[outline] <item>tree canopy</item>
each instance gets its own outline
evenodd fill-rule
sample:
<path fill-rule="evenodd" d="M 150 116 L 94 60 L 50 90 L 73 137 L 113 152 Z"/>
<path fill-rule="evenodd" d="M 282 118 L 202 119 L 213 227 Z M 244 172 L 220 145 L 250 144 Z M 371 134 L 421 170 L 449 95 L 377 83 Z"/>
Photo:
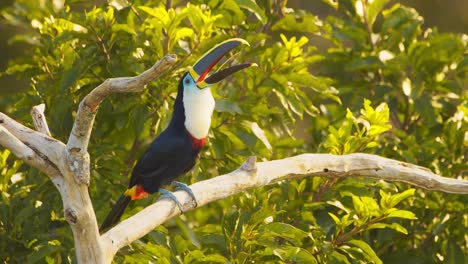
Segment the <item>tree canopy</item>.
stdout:
<path fill-rule="evenodd" d="M 177 54 L 178 60 L 175 66 L 141 93 L 112 96 L 102 103 L 96 118 L 89 148 L 92 164 L 89 190 L 99 223 L 103 220 L 113 203 L 126 188 L 132 167 L 153 138 L 164 129 L 170 118 L 179 78 L 204 52 L 223 40 L 233 37 L 245 38 L 252 46 L 236 54 L 236 61 L 257 63 L 259 67 L 250 69 L 213 87 L 216 103 L 209 140 L 195 169 L 180 180 L 188 184 L 232 171 L 252 155 L 265 160 L 277 159 L 308 152 L 339 154 L 366 152 L 423 166 L 445 177 L 467 179 L 468 151 L 467 35 L 438 32 L 437 28 L 423 28 L 423 19 L 416 10 L 387 0 L 324 0 L 335 12 L 329 16 L 321 18 L 309 11 L 291 8 L 282 0 L 210 0 L 176 1 L 142 0 L 134 1 L 116 0 L 96 6 L 93 1 L 41 1 L 20 0 L 2 11 L 3 21 L 26 29 L 11 39 L 11 43 L 26 43 L 29 47 L 22 57 L 12 60 L 3 75 L 12 75 L 28 81 L 28 87 L 16 95 L 0 98 L 1 111 L 31 126 L 29 113 L 32 106 L 44 103 L 52 136 L 65 142 L 70 132 L 79 103 L 91 90 L 108 78 L 138 75 L 167 54 Z M 310 177 L 252 190 L 200 208 L 172 220 L 123 250 L 116 257 L 116 263 L 254 263 L 467 263 L 467 196 L 411 188 L 407 185 L 364 178 L 332 179 Z M 17 160 L 7 149 L 0 150 L 1 199 L 0 206 L 0 255 L 5 263 L 72 263 L 74 258 L 72 233 L 65 219 L 59 194 L 52 183 L 38 171 Z M 156 196 L 132 204 L 123 217 L 132 215 L 156 200 Z"/>

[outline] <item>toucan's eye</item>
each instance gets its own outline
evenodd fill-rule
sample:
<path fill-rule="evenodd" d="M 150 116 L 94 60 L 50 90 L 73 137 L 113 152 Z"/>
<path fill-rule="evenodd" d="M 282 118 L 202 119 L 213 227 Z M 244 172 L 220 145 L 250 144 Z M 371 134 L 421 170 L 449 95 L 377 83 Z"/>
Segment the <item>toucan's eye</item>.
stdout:
<path fill-rule="evenodd" d="M 186 83 L 184 84 L 190 84 L 190 81 L 187 77 L 184 82 Z"/>

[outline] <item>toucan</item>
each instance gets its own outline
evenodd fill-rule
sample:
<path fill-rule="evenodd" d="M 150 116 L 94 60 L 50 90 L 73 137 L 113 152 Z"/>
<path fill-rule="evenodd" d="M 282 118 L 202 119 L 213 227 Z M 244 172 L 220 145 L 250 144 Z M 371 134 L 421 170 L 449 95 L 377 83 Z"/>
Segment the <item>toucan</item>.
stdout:
<path fill-rule="evenodd" d="M 101 232 L 116 224 L 119 220 L 130 201 L 145 198 L 150 194 L 160 192 L 162 196 L 172 199 L 183 213 L 181 204 L 171 192 L 161 188 L 163 185 L 174 184 L 180 189 L 185 189 L 196 203 L 192 191 L 184 184 L 175 182 L 175 179 L 193 168 L 199 156 L 201 148 L 205 145 L 211 122 L 211 117 L 216 104 L 209 87 L 232 74 L 255 64 L 251 63 L 240 64 L 225 68 L 208 75 L 211 69 L 231 50 L 243 44 L 249 45 L 247 41 L 239 38 L 233 38 L 220 43 L 204 54 L 182 77 L 178 86 L 178 92 L 174 103 L 172 117 L 168 126 L 162 133 L 158 135 L 134 166 L 128 188 L 119 198 L 100 227 Z"/>

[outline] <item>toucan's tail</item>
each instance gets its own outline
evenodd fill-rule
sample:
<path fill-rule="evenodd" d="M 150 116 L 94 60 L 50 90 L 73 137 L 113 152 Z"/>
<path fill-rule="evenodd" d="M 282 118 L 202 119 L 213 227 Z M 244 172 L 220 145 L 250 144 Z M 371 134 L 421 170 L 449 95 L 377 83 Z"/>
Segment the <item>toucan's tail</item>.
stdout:
<path fill-rule="evenodd" d="M 125 194 L 120 196 L 120 197 L 111 210 L 111 211 L 105 219 L 101 225 L 100 229 L 100 233 L 101 232 L 116 224 L 119 220 L 123 213 L 125 209 L 131 200 L 131 197 L 127 196 Z"/>

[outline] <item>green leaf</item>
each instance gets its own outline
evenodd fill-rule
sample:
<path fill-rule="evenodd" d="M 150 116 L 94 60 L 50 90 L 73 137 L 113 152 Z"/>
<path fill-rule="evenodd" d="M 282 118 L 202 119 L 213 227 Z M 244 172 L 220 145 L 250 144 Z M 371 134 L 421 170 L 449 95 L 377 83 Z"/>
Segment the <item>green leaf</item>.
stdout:
<path fill-rule="evenodd" d="M 258 230 L 259 236 L 258 234 L 257 240 L 259 243 L 263 243 L 272 246 L 278 246 L 277 238 L 280 237 L 288 241 L 295 246 L 300 246 L 303 239 L 309 236 L 307 233 L 291 225 L 284 223 L 274 222 L 260 227 Z"/>
<path fill-rule="evenodd" d="M 341 226 L 341 220 L 334 214 L 330 212 L 328 212 L 328 214 L 333 220 L 337 226 Z"/>
<path fill-rule="evenodd" d="M 136 105 L 130 112 L 128 126 L 133 129 L 134 135 L 136 136 L 140 136 L 142 135 L 141 131 L 145 131 L 144 127 L 148 122 L 148 115 L 149 115 L 147 107 L 143 105 Z"/>
<path fill-rule="evenodd" d="M 21 73 L 34 68 L 35 67 L 31 64 L 12 64 L 8 66 L 8 67 L 5 71 L 6 74 L 11 74 L 9 75 Z"/>
<path fill-rule="evenodd" d="M 408 234 L 408 233 L 407 229 L 402 226 L 401 225 L 396 223 L 392 223 L 392 224 L 386 226 L 389 228 L 404 234 Z"/>
<path fill-rule="evenodd" d="M 182 39 L 186 38 L 193 39 L 194 37 L 194 32 L 192 28 L 184 27 L 179 27 L 176 32 L 175 36 L 173 37 L 173 41 L 174 43 Z"/>
<path fill-rule="evenodd" d="M 249 132 L 247 132 L 243 130 L 239 130 L 235 133 L 238 138 L 241 139 L 244 144 L 248 146 L 254 148 L 257 142 L 257 138 Z"/>
<path fill-rule="evenodd" d="M 139 9 L 143 11 L 149 15 L 154 17 L 161 21 L 163 24 L 167 24 L 169 21 L 169 16 L 165 8 L 153 8 L 146 6 L 138 6 L 138 10 Z"/>
<path fill-rule="evenodd" d="M 294 14 L 288 14 L 282 18 L 273 25 L 272 28 L 273 31 L 281 30 L 290 31 L 300 32 L 315 33 L 319 30 L 315 23 L 315 18 L 313 15 L 309 15 L 309 14 L 302 17 L 302 21 L 298 22 L 299 19 L 296 18 Z"/>
<path fill-rule="evenodd" d="M 263 23 L 261 24 L 266 24 L 267 20 L 267 18 L 263 9 L 260 8 L 254 0 L 236 0 L 236 1 L 241 8 L 246 9 L 255 14 L 255 16 Z"/>
<path fill-rule="evenodd" d="M 321 1 L 327 4 L 331 7 L 335 9 L 335 10 L 338 9 L 339 5 L 339 1 L 337 0 L 323 0 Z"/>
<path fill-rule="evenodd" d="M 371 229 L 381 229 L 388 228 L 389 226 L 389 224 L 383 223 L 375 223 L 370 225 L 366 228 L 370 230 Z"/>
<path fill-rule="evenodd" d="M 205 257 L 204 253 L 200 250 L 196 249 L 197 250 L 192 250 L 188 252 L 189 253 L 185 255 L 184 259 L 184 263 L 192 263 L 197 261 L 198 260 L 204 259 Z"/>
<path fill-rule="evenodd" d="M 219 254 L 211 254 L 206 256 L 199 260 L 207 263 L 228 263 L 228 259 L 225 257 Z"/>
<path fill-rule="evenodd" d="M 350 244 L 359 248 L 365 253 L 366 258 L 374 263 L 381 264 L 383 263 L 381 259 L 379 258 L 375 252 L 365 241 L 359 240 L 352 240 L 345 242 L 348 244 Z"/>
<path fill-rule="evenodd" d="M 246 16 L 239 5 L 235 0 L 225 0 L 221 2 L 220 3 L 220 4 L 216 10 L 222 14 L 222 19 L 217 20 L 216 23 L 219 27 L 224 28 L 229 28 L 235 25 L 238 25 L 244 22 Z"/>
<path fill-rule="evenodd" d="M 359 198 L 361 199 L 361 200 L 365 205 L 366 207 L 369 211 L 370 215 L 378 216 L 379 214 L 379 210 L 380 210 L 379 206 L 376 201 L 376 200 L 370 197 L 363 196 Z"/>
<path fill-rule="evenodd" d="M 171 251 L 165 246 L 160 245 L 149 242 L 145 244 L 144 249 L 150 253 L 154 256 L 159 258 L 160 259 L 169 258 L 171 254 Z"/>
<path fill-rule="evenodd" d="M 130 34 L 136 36 L 137 34 L 134 28 L 133 28 L 126 24 L 113 24 L 112 27 L 112 31 L 115 32 L 122 31 Z"/>
<path fill-rule="evenodd" d="M 341 202 L 337 200 L 332 200 L 334 201 L 327 201 L 327 204 L 329 204 L 334 206 L 338 208 L 339 208 L 347 213 L 350 213 L 350 210 L 344 206 Z"/>
<path fill-rule="evenodd" d="M 216 111 L 221 112 L 227 112 L 231 114 L 237 114 L 235 113 L 242 114 L 243 112 L 238 103 L 230 100 L 220 99 L 222 100 L 216 100 L 215 109 Z"/>
<path fill-rule="evenodd" d="M 391 211 L 391 212 L 387 214 L 386 218 L 395 218 L 412 219 L 417 219 L 417 218 L 413 212 L 405 210 L 394 210 L 396 211 Z"/>
<path fill-rule="evenodd" d="M 366 71 L 370 70 L 379 69 L 383 67 L 384 65 L 377 56 L 370 55 L 368 56 L 358 57 L 354 57 L 350 63 L 345 66 L 347 70 L 353 72 L 362 70 Z"/>
<path fill-rule="evenodd" d="M 267 149 L 272 150 L 272 147 L 265 134 L 264 130 L 259 127 L 258 123 L 254 122 L 247 122 L 247 124 L 248 126 L 257 138 L 260 139 Z"/>
<path fill-rule="evenodd" d="M 402 201 L 408 198 L 409 197 L 414 196 L 415 190 L 416 189 L 408 189 L 401 193 L 397 194 L 394 195 L 388 198 L 389 203 L 388 208 L 392 208 L 394 207 Z"/>
<path fill-rule="evenodd" d="M 32 253 L 27 256 L 28 263 L 36 263 L 48 256 L 52 255 L 53 253 L 63 251 L 63 250 L 62 246 L 50 245 L 46 245 L 42 246 L 36 251 Z"/>
<path fill-rule="evenodd" d="M 366 144 L 366 148 L 374 148 L 379 146 L 378 142 L 374 141 L 370 142 Z"/>
<path fill-rule="evenodd" d="M 392 229 L 399 232 L 404 234 L 408 234 L 407 229 L 402 226 L 396 223 L 389 224 L 385 223 L 375 223 L 367 227 L 369 229 L 382 229 L 387 228 Z"/>
<path fill-rule="evenodd" d="M 79 78 L 80 78 L 83 71 L 83 67 L 87 67 L 85 65 L 86 62 L 83 60 L 79 60 L 70 67 L 68 67 L 65 69 L 61 79 L 60 80 L 60 90 L 61 94 L 65 94 L 66 92 L 71 90 L 77 82 Z"/>
<path fill-rule="evenodd" d="M 372 28 L 376 18 L 383 8 L 389 1 L 390 0 L 374 0 L 372 1 L 367 1 L 369 2 L 367 12 L 367 20 L 371 28 Z"/>
<path fill-rule="evenodd" d="M 397 31 L 401 32 L 398 34 L 403 34 L 403 37 L 407 38 L 408 42 L 413 38 L 410 36 L 414 35 L 414 29 L 416 29 L 418 25 L 422 24 L 423 20 L 415 10 L 411 8 L 403 6 L 398 3 L 394 5 L 389 9 L 385 10 L 382 13 L 385 19 L 382 25 L 382 32 Z M 404 31 L 405 28 L 415 28 L 407 32 Z"/>
<path fill-rule="evenodd" d="M 352 262 L 349 262 L 348 258 L 344 255 L 335 250 L 330 254 L 327 255 L 327 263 L 333 263 L 337 264 L 340 263 L 349 264 Z"/>
<path fill-rule="evenodd" d="M 297 248 L 295 249 L 291 248 L 288 253 L 287 260 L 291 261 L 291 263 L 306 264 L 314 264 L 318 263 L 316 259 L 309 251 L 302 248 Z"/>
<path fill-rule="evenodd" d="M 433 107 L 429 107 L 427 106 L 432 105 L 433 101 L 433 97 L 428 95 L 424 95 L 416 98 L 415 97 L 414 104 L 415 110 L 423 117 L 426 122 L 427 125 L 431 127 L 431 126 L 435 125 L 435 120 L 433 117 L 436 115 L 435 110 Z"/>
<path fill-rule="evenodd" d="M 365 209 L 367 209 L 365 205 L 360 198 L 360 197 L 353 195 L 352 196 L 352 197 L 354 209 L 358 214 L 364 214 L 367 210 Z"/>
<path fill-rule="evenodd" d="M 446 255 L 444 261 L 444 263 L 451 264 L 466 263 L 468 259 L 466 254 L 464 254 L 462 249 L 455 241 L 449 240 L 446 245 Z"/>
<path fill-rule="evenodd" d="M 386 192 L 381 189 L 380 191 L 379 189 L 380 198 L 381 196 L 380 202 L 380 206 L 382 209 L 386 209 L 390 207 L 389 206 L 390 202 L 389 201 L 390 195 L 386 193 Z"/>

